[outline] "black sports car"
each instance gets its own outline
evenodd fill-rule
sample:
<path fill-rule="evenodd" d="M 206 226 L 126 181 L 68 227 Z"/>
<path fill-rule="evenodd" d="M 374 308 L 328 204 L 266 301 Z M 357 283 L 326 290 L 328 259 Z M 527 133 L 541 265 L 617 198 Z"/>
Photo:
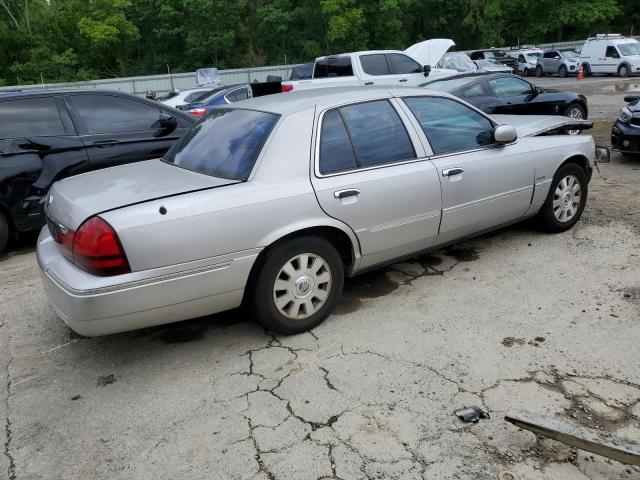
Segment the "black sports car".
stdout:
<path fill-rule="evenodd" d="M 62 178 L 92 170 L 160 157 L 196 122 L 191 116 L 158 103 L 118 91 L 65 89 L 55 90 L 38 90 L 0 93 L 0 253 L 4 248 L 10 236 L 37 229 L 44 225 L 43 199 L 52 183 Z"/>
<path fill-rule="evenodd" d="M 612 148 L 619 151 L 625 155 L 640 154 L 640 91 L 639 93 L 625 96 L 624 100 L 628 103 L 622 110 L 618 118 L 612 128 L 611 138 Z"/>
<path fill-rule="evenodd" d="M 420 85 L 429 89 L 446 92 L 459 97 L 472 104 L 487 113 L 504 114 L 517 114 L 562 115 L 574 118 L 586 119 L 588 115 L 587 100 L 585 96 L 572 92 L 566 92 L 538 87 L 516 75 L 505 73 L 492 73 L 488 74 L 466 74 L 433 81 Z"/>

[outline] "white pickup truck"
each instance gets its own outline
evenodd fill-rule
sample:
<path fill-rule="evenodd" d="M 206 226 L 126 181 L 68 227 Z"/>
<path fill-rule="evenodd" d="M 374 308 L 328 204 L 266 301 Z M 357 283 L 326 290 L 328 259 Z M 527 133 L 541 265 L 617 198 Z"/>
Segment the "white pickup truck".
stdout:
<path fill-rule="evenodd" d="M 317 88 L 345 86 L 380 85 L 405 86 L 417 86 L 426 82 L 425 76 L 431 80 L 459 74 L 456 70 L 434 68 L 449 48 L 456 44 L 450 39 L 432 39 L 413 45 L 404 51 L 388 50 L 364 51 L 319 57 L 315 61 L 312 79 L 287 81 L 282 81 L 282 91 L 286 92 Z"/>

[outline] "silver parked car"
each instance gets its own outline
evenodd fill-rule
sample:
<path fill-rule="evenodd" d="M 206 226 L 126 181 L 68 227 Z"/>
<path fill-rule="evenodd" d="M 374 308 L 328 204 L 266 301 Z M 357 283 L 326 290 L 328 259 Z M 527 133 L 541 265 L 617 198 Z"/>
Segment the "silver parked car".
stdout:
<path fill-rule="evenodd" d="M 119 332 L 211 314 L 245 304 L 267 328 L 286 334 L 309 330 L 329 316 L 341 296 L 344 278 L 396 260 L 537 215 L 548 231 L 559 232 L 572 227 L 582 215 L 595 157 L 592 137 L 554 134 L 569 123 L 585 125 L 586 120 L 538 116 L 493 118 L 449 94 L 411 88 L 351 88 L 319 89 L 257 98 L 213 110 L 186 133 L 164 158 L 77 175 L 54 184 L 45 202 L 48 223 L 38 239 L 37 256 L 47 296 L 58 315 L 76 332 L 90 336 Z"/>
<path fill-rule="evenodd" d="M 542 55 L 537 58 L 537 63 L 535 72 L 537 77 L 541 77 L 548 74 L 557 74 L 562 77 L 566 77 L 571 74 L 577 74 L 580 66 L 579 53 L 572 49 L 564 49 L 560 50 L 555 50 L 545 51 Z"/>

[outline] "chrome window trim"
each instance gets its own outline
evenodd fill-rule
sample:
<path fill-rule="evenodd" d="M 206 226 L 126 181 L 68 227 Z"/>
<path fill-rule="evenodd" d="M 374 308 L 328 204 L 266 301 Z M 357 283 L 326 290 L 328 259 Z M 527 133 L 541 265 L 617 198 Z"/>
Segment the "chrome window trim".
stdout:
<path fill-rule="evenodd" d="M 316 178 L 325 178 L 384 168 L 429 160 L 424 151 L 419 151 L 418 146 L 422 147 L 422 145 L 417 145 L 408 128 L 405 120 L 403 117 L 404 112 L 398 110 L 397 106 L 392 101 L 394 97 L 390 96 L 364 100 L 356 100 L 329 107 L 321 111 L 318 117 L 316 131 L 314 137 L 315 142 L 314 149 L 314 174 Z M 322 174 L 319 169 L 320 157 L 321 135 L 324 115 L 329 112 L 344 107 L 359 104 L 374 102 L 375 101 L 387 101 L 396 113 L 406 132 L 415 154 L 415 158 L 399 160 L 399 161 L 366 167 L 358 168 L 331 173 L 326 174 Z M 426 155 L 419 155 L 421 153 Z"/>

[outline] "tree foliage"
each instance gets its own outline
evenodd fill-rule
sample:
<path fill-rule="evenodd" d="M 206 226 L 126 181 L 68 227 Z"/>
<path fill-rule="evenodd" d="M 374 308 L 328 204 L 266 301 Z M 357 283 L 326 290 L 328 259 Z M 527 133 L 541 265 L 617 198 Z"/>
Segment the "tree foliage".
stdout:
<path fill-rule="evenodd" d="M 612 31 L 627 34 L 637 25 L 636 34 L 640 33 L 640 10 L 636 0 L 0 0 L 0 84 L 36 83 L 161 73 L 172 71 L 189 71 L 202 67 L 230 68 L 310 61 L 322 54 L 374 48 L 402 49 L 417 41 L 432 38 L 453 38 L 460 49 L 522 43 L 536 43 L 582 39 L 592 33 Z"/>

